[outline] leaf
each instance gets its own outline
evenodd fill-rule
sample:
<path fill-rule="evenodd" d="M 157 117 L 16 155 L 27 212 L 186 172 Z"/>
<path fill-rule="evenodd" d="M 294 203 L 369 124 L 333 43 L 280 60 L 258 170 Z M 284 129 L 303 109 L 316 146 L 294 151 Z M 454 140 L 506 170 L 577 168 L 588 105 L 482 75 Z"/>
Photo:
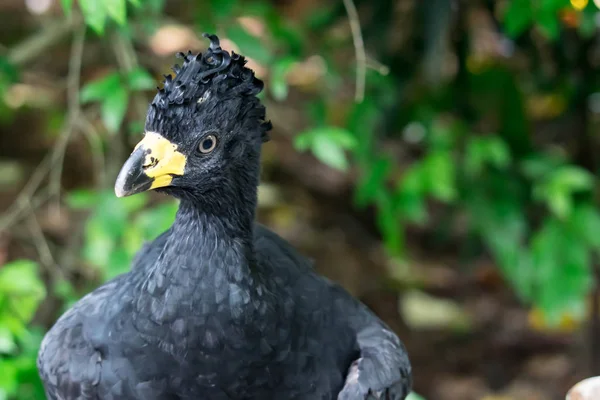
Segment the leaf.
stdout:
<path fill-rule="evenodd" d="M 80 101 L 83 103 L 89 103 L 87 102 L 102 100 L 107 97 L 119 87 L 121 86 L 119 74 L 115 73 L 111 73 L 103 78 L 90 82 L 81 89 L 80 96 Z"/>
<path fill-rule="evenodd" d="M 66 17 L 69 18 L 72 14 L 73 0 L 60 0 L 63 11 Z"/>
<path fill-rule="evenodd" d="M 128 104 L 128 93 L 123 86 L 118 86 L 118 88 L 107 96 L 102 103 L 101 114 L 102 120 L 105 126 L 110 133 L 115 133 L 118 131 L 126 113 Z"/>
<path fill-rule="evenodd" d="M 339 143 L 327 136 L 319 135 L 313 139 L 312 151 L 318 160 L 331 167 L 345 172 L 349 167 L 344 148 Z"/>
<path fill-rule="evenodd" d="M 303 151 L 315 146 L 315 141 L 319 138 L 326 137 L 330 141 L 345 149 L 354 149 L 357 144 L 356 138 L 354 136 L 351 132 L 343 128 L 328 126 L 323 126 L 315 128 L 303 132 L 294 138 L 294 145 L 296 149 Z"/>
<path fill-rule="evenodd" d="M 106 11 L 109 16 L 119 25 L 123 26 L 126 22 L 126 0 L 102 0 Z"/>
<path fill-rule="evenodd" d="M 374 161 L 366 166 L 367 170 L 360 180 L 355 195 L 355 200 L 359 206 L 363 207 L 370 201 L 375 199 L 379 190 L 385 189 L 385 182 L 392 167 L 392 161 L 388 158 L 379 157 Z"/>
<path fill-rule="evenodd" d="M 386 249 L 394 256 L 401 257 L 404 251 L 404 234 L 403 227 L 397 214 L 395 209 L 395 205 L 390 195 L 383 191 L 380 191 L 376 202 L 377 210 L 376 220 L 379 228 L 382 232 Z"/>
<path fill-rule="evenodd" d="M 322 126 L 304 132 L 295 138 L 294 143 L 296 149 L 303 151 L 310 148 L 315 156 L 324 163 L 335 169 L 344 170 L 348 169 L 348 162 L 344 150 L 349 149 L 353 149 L 356 145 L 356 140 L 352 133 L 345 129 L 331 126 Z"/>
<path fill-rule="evenodd" d="M 38 266 L 35 262 L 28 260 L 18 260 L 4 265 L 0 269 L 0 294 L 11 296 L 32 296 L 40 299 L 45 296 L 45 287 L 37 274 Z"/>
<path fill-rule="evenodd" d="M 423 161 L 428 184 L 428 192 L 434 197 L 442 201 L 451 202 L 457 197 L 456 182 L 456 168 L 452 157 L 450 151 L 436 151 L 429 154 Z"/>
<path fill-rule="evenodd" d="M 406 323 L 414 330 L 444 329 L 451 328 L 457 330 L 464 330 L 469 328 L 472 323 L 470 317 L 460 305 L 453 301 L 432 296 L 424 292 L 416 290 L 410 290 L 403 295 L 401 303 L 401 312 Z"/>
<path fill-rule="evenodd" d="M 274 98 L 279 101 L 283 100 L 287 97 L 288 91 L 287 75 L 296 62 L 294 58 L 290 57 L 287 57 L 277 61 L 274 65 L 271 71 L 270 80 L 270 84 L 271 92 Z"/>
<path fill-rule="evenodd" d="M 422 396 L 421 396 L 414 392 L 411 392 L 406 398 L 405 400 L 427 400 Z"/>
<path fill-rule="evenodd" d="M 84 189 L 78 189 L 68 193 L 65 200 L 66 200 L 68 206 L 74 209 L 84 209 L 91 208 L 97 204 L 97 196 L 95 192 L 90 190 Z"/>
<path fill-rule="evenodd" d="M 101 36 L 104 34 L 104 30 L 107 17 L 106 10 L 102 0 L 79 0 L 80 7 L 82 11 L 86 24 L 90 26 L 97 34 Z"/>
<path fill-rule="evenodd" d="M 504 25 L 508 35 L 514 38 L 522 34 L 530 25 L 533 19 L 533 9 L 530 0 L 513 0 L 508 3 L 508 6 L 504 17 Z"/>
<path fill-rule="evenodd" d="M 5 265 L 0 268 L 0 326 L 3 326 L 10 330 L 17 339 L 27 333 L 26 324 L 30 322 L 41 301 L 46 295 L 45 286 L 38 276 L 38 265 L 34 262 L 27 260 L 18 260 Z"/>
<path fill-rule="evenodd" d="M 53 290 L 54 294 L 67 302 L 71 302 L 77 300 L 77 295 L 75 290 L 71 282 L 65 279 L 61 279 L 54 284 Z"/>
<path fill-rule="evenodd" d="M 148 197 L 146 193 L 139 193 L 134 196 L 130 196 L 120 199 L 115 199 L 114 196 L 111 200 L 115 200 L 120 203 L 119 206 L 122 207 L 127 214 L 140 210 L 146 205 L 148 201 Z"/>
<path fill-rule="evenodd" d="M 225 18 L 232 17 L 233 12 L 238 2 L 237 0 L 210 0 L 210 3 L 212 14 L 218 18 Z"/>
<path fill-rule="evenodd" d="M 540 184 L 534 186 L 533 194 L 536 199 L 544 201 L 553 213 L 560 218 L 566 218 L 571 214 L 573 200 L 572 197 L 575 192 L 592 190 L 594 183 L 594 178 L 592 174 L 582 168 L 568 165 L 564 165 L 546 175 Z"/>
<path fill-rule="evenodd" d="M 587 245 L 599 251 L 600 251 L 600 235 L 598 234 L 600 231 L 600 214 L 596 207 L 590 204 L 584 204 L 575 207 L 569 221 L 571 227 L 581 241 Z"/>
<path fill-rule="evenodd" d="M 127 78 L 127 82 L 130 89 L 134 91 L 141 91 L 145 90 L 154 89 L 156 85 L 155 81 L 149 73 L 145 69 L 138 67 L 128 73 Z"/>
<path fill-rule="evenodd" d="M 545 36 L 549 39 L 553 41 L 559 38 L 560 30 L 560 24 L 557 13 L 553 10 L 545 11 L 537 13 L 535 20 L 540 29 Z"/>
<path fill-rule="evenodd" d="M 92 264 L 102 269 L 106 268 L 110 258 L 111 253 L 115 247 L 117 238 L 105 229 L 102 219 L 96 215 L 89 220 L 86 226 L 83 253 L 83 258 Z"/>
<path fill-rule="evenodd" d="M 111 252 L 111 253 L 105 269 L 105 279 L 111 279 L 128 271 L 132 260 L 130 256 L 126 250 L 120 247 Z"/>
<path fill-rule="evenodd" d="M 247 54 L 249 57 L 254 59 L 258 62 L 266 65 L 270 63 L 272 56 L 271 52 L 264 45 L 260 39 L 252 35 L 239 24 L 231 24 L 226 30 L 227 37 L 235 43 L 239 47 L 242 54 Z"/>
<path fill-rule="evenodd" d="M 593 281 L 590 269 L 590 254 L 585 245 L 567 229 L 568 226 L 558 219 L 551 218 L 546 220 L 540 230 L 534 235 L 531 246 L 535 268 L 537 275 L 538 293 L 535 300 L 551 324 L 556 325 L 560 320 L 561 314 L 567 310 L 580 309 L 585 308 L 585 299 Z"/>
<path fill-rule="evenodd" d="M 12 332 L 6 327 L 0 325 L 0 358 L 2 354 L 8 354 L 12 353 L 17 349 L 17 345 L 14 339 Z"/>
<path fill-rule="evenodd" d="M 570 191 L 574 191 L 589 190 L 593 188 L 594 184 L 594 178 L 591 173 L 579 167 L 566 165 L 566 166 L 562 167 L 555 172 L 551 178 L 556 184 L 566 188 Z"/>
<path fill-rule="evenodd" d="M 13 360 L 9 359 L 4 359 L 0 358 L 0 371 L 2 371 L 2 374 L 0 374 L 0 399 L 9 399 L 9 395 L 13 395 L 17 390 L 19 382 L 18 380 L 16 367 Z"/>
<path fill-rule="evenodd" d="M 136 219 L 136 225 L 142 229 L 144 238 L 146 240 L 152 240 L 171 227 L 175 219 L 178 208 L 178 203 L 174 201 L 171 201 L 140 212 Z"/>
<path fill-rule="evenodd" d="M 470 139 L 467 144 L 465 159 L 465 170 L 468 175 L 474 176 L 482 173 L 485 164 L 490 164 L 500 169 L 506 168 L 510 163 L 511 158 L 509 149 L 505 142 L 499 137 L 492 136 L 481 138 L 475 137 Z"/>

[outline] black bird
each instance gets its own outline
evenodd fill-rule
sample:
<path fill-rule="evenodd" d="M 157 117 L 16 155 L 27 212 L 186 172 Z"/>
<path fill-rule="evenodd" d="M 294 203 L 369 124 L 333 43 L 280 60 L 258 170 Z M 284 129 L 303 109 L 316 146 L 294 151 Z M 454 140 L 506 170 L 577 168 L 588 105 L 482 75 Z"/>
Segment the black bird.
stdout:
<path fill-rule="evenodd" d="M 114 279 L 81 299 L 57 321 L 44 338 L 38 357 L 38 366 L 49 400 L 96 399 L 212 399 L 304 399 L 404 399 L 411 387 L 411 369 L 405 348 L 396 335 L 366 307 L 339 286 L 314 273 L 311 263 L 280 237 L 255 222 L 261 147 L 272 125 L 265 121 L 265 109 L 256 96 L 264 87 L 240 55 L 222 50 L 215 35 L 204 35 L 210 39 L 210 48 L 201 55 L 179 54 L 184 60 L 182 67 L 174 66 L 175 77 L 168 76 L 148 109 L 144 137 L 124 165 L 116 181 L 115 192 L 120 197 L 156 188 L 181 200 L 174 225 L 137 254 L 130 272 Z"/>

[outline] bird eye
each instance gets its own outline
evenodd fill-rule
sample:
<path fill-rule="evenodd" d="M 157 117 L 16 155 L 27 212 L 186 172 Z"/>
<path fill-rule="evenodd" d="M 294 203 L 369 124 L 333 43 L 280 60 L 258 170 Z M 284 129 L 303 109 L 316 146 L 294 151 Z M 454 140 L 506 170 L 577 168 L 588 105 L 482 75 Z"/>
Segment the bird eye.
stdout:
<path fill-rule="evenodd" d="M 204 154 L 207 154 L 213 151 L 216 146 L 217 142 L 217 137 L 213 135 L 209 135 L 202 139 L 202 140 L 199 145 L 199 151 Z"/>

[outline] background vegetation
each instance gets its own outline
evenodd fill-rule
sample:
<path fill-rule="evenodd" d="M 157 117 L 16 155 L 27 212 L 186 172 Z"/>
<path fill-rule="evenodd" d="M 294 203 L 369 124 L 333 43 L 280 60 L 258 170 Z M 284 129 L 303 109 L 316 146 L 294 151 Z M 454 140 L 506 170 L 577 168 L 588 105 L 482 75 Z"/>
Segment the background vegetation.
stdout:
<path fill-rule="evenodd" d="M 34 361 L 43 332 L 72 302 L 106 280 L 126 271 L 136 250 L 170 226 L 178 204 L 150 193 L 117 200 L 111 190 L 117 170 L 141 133 L 147 104 L 162 74 L 167 73 L 177 51 L 203 51 L 202 32 L 218 32 L 225 48 L 245 54 L 268 88 L 263 97 L 274 125 L 273 139 L 264 149 L 264 182 L 260 189 L 260 219 L 317 260 L 320 269 L 369 303 L 405 339 L 415 366 L 416 391 L 431 399 L 477 399 L 502 394 L 511 398 L 560 398 L 575 381 L 600 372 L 598 269 L 600 218 L 598 207 L 600 92 L 599 1 L 571 0 L 454 1 L 450 0 L 325 0 L 77 0 L 4 0 L 0 6 L 0 166 L 0 344 L 0 399 L 44 399 Z"/>

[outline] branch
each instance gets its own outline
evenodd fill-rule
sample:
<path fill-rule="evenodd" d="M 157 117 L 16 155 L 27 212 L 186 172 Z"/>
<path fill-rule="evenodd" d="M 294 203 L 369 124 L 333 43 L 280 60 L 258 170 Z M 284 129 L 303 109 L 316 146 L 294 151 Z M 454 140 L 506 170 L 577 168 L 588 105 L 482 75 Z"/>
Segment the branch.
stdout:
<path fill-rule="evenodd" d="M 67 20 L 62 20 L 53 22 L 47 25 L 44 29 L 21 42 L 11 49 L 8 53 L 8 59 L 10 63 L 19 66 L 24 65 L 36 58 L 41 56 L 46 52 L 48 48 L 58 43 L 66 37 L 74 28 L 82 22 L 75 16 Z"/>
<path fill-rule="evenodd" d="M 360 22 L 357 10 L 352 0 L 343 0 L 344 5 L 348 16 L 352 34 L 356 57 L 357 67 L 355 100 L 361 103 L 364 97 L 366 76 L 367 62 L 363 39 L 362 36 Z"/>
<path fill-rule="evenodd" d="M 121 70 L 125 72 L 129 72 L 139 66 L 139 64 L 136 53 L 131 40 L 128 38 L 117 32 L 115 35 L 115 39 L 113 42 L 113 50 L 117 59 L 117 62 Z M 146 113 L 146 101 L 138 95 L 137 97 L 134 93 L 133 98 L 133 103 L 135 110 L 140 116 L 144 117 Z"/>
<path fill-rule="evenodd" d="M 29 229 L 31 233 L 34 243 L 39 255 L 41 262 L 45 265 L 48 270 L 55 270 L 58 268 L 54 259 L 51 251 L 36 217 L 29 201 L 30 200 L 23 200 L 24 207 L 28 208 L 29 212 L 27 220 Z"/>
<path fill-rule="evenodd" d="M 94 169 L 97 175 L 97 185 L 99 189 L 102 189 L 106 183 L 105 159 L 102 144 L 101 136 L 91 122 L 82 113 L 77 121 L 78 127 L 89 143 L 92 154 Z"/>
<path fill-rule="evenodd" d="M 64 157 L 67 145 L 72 134 L 80 114 L 79 97 L 79 92 L 81 68 L 85 39 L 85 27 L 80 27 L 74 32 L 69 63 L 69 71 L 67 81 L 67 92 L 68 114 L 67 120 L 54 147 L 51 164 L 56 166 L 51 171 L 49 185 L 50 196 L 56 196 L 56 209 L 59 213 L 60 195 L 60 184 L 62 176 Z"/>
<path fill-rule="evenodd" d="M 19 194 L 7 213 L 3 214 L 0 220 L 0 231 L 6 230 L 23 217 L 23 213 L 33 207 L 32 197 L 46 176 L 50 174 L 49 190 L 45 197 L 44 201 L 56 196 L 58 204 L 60 193 L 60 181 L 65 149 L 74 127 L 76 120 L 80 116 L 79 99 L 79 80 L 84 40 L 85 27 L 80 26 L 74 35 L 69 68 L 68 85 L 68 105 L 69 109 L 67 120 L 58 140 L 51 151 L 36 168 L 31 177 Z M 24 49 L 18 52 L 25 54 Z M 32 48 L 31 44 L 26 48 Z M 54 167 L 58 162 L 58 168 Z"/>

